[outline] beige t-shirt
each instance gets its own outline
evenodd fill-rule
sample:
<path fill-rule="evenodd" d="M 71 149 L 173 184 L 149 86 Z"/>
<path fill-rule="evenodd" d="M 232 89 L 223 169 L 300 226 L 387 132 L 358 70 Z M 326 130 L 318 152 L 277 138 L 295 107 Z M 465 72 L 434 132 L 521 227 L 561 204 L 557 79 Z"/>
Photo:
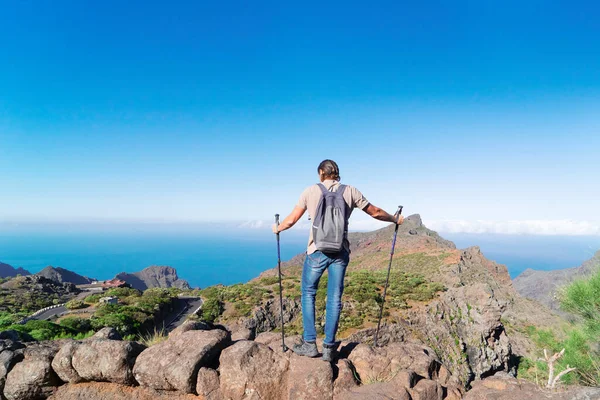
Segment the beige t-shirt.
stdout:
<path fill-rule="evenodd" d="M 311 220 L 314 219 L 322 193 L 317 183 L 305 189 L 301 195 L 297 206 L 308 211 Z M 349 218 L 354 208 L 364 209 L 369 205 L 368 201 L 359 190 L 352 186 L 346 185 L 346 188 L 343 194 L 343 197 L 349 207 L 349 212 L 347 216 Z M 330 191 L 337 191 L 340 185 L 339 181 L 330 180 L 326 180 L 321 183 Z M 309 239 L 308 243 L 307 254 L 312 254 L 317 250 L 313 240 L 313 236 L 312 229 L 310 229 Z M 344 244 L 345 249 L 350 252 L 348 239 L 345 239 Z"/>

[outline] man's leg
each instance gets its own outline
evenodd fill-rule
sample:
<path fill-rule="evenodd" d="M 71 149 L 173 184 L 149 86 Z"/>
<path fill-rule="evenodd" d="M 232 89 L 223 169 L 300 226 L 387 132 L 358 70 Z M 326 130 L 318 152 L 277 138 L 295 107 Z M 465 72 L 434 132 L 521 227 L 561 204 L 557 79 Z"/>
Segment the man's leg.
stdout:
<path fill-rule="evenodd" d="M 330 346 L 334 345 L 342 306 L 342 297 L 344 286 L 344 278 L 349 259 L 349 253 L 343 249 L 333 262 L 329 265 L 326 310 L 325 338 L 324 345 Z"/>
<path fill-rule="evenodd" d="M 319 281 L 329 261 L 325 255 L 319 251 L 306 256 L 302 274 L 302 303 L 303 325 L 303 339 L 307 342 L 315 342 L 317 334 L 315 327 L 315 299 Z"/>

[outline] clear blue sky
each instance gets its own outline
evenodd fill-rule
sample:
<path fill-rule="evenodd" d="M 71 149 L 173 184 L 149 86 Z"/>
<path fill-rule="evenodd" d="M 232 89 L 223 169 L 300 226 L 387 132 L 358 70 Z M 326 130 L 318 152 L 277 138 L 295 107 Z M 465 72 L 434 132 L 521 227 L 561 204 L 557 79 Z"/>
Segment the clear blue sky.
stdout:
<path fill-rule="evenodd" d="M 0 23 L 0 220 L 114 219 L 200 221 L 270 219 L 273 214 L 290 211 L 302 189 L 316 180 L 316 165 L 326 157 L 339 162 L 343 180 L 360 188 L 372 202 L 393 211 L 398 203 L 404 203 L 407 213 L 420 212 L 425 220 L 542 220 L 573 219 L 600 222 L 597 204 L 600 197 L 600 7 L 597 2 L 556 1 L 454 2 L 378 2 L 302 3 L 301 7 L 278 2 L 85 2 L 77 1 L 45 2 L 16 1 L 3 3 Z"/>

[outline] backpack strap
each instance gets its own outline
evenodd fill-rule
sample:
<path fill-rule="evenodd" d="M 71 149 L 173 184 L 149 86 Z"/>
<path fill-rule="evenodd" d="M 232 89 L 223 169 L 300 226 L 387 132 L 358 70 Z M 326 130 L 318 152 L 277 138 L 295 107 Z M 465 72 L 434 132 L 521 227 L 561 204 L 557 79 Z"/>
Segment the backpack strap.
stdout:
<path fill-rule="evenodd" d="M 324 196 L 329 192 L 325 186 L 321 183 L 318 183 L 319 188 L 320 186 L 321 191 Z"/>
<path fill-rule="evenodd" d="M 345 190 L 347 186 L 342 184 L 340 184 L 337 191 L 336 192 L 339 196 L 343 196 Z"/>

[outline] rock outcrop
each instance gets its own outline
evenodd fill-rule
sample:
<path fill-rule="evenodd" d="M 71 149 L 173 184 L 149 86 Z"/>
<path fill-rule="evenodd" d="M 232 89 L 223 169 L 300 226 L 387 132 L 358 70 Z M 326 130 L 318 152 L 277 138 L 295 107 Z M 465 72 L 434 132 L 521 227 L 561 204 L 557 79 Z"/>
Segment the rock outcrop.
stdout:
<path fill-rule="evenodd" d="M 60 267 L 55 267 L 49 266 L 34 275 L 45 277 L 44 278 L 60 283 L 70 283 L 78 285 L 89 284 L 94 281 L 90 278 L 86 277 Z"/>
<path fill-rule="evenodd" d="M 123 272 L 116 275 L 115 278 L 124 281 L 132 287 L 142 291 L 151 288 L 167 288 L 174 287 L 184 289 L 189 289 L 190 287 L 188 282 L 179 278 L 175 269 L 167 266 L 150 266 L 140 271 L 132 273 Z"/>

